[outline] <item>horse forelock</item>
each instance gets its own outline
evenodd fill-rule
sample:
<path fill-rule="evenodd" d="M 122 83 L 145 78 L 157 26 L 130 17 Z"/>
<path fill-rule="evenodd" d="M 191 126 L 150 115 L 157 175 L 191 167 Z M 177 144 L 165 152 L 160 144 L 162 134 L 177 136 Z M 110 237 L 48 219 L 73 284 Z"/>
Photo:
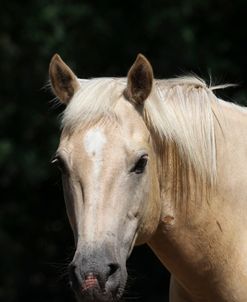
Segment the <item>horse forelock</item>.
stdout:
<path fill-rule="evenodd" d="M 126 84 L 126 80 L 119 78 L 97 78 L 89 80 L 80 80 L 81 89 L 76 93 L 73 97 L 68 105 L 65 110 L 62 117 L 62 127 L 68 129 L 72 131 L 76 128 L 91 124 L 96 122 L 100 120 L 106 120 L 114 118 L 117 118 L 114 110 L 115 106 L 120 99 L 123 93 L 124 88 Z"/>

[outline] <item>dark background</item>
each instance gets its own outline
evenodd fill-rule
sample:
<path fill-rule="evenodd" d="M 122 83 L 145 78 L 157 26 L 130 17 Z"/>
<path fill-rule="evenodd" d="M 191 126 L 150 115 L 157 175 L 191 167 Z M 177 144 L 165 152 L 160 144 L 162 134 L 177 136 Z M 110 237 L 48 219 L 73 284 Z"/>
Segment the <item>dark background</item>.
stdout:
<path fill-rule="evenodd" d="M 51 93 L 44 88 L 48 78 L 47 71 L 50 58 L 56 51 L 72 67 L 79 77 L 112 76 L 125 76 L 139 51 L 144 53 L 152 63 L 156 77 L 169 77 L 193 72 L 209 81 L 211 77 L 215 84 L 229 82 L 238 83 L 239 87 L 219 92 L 224 99 L 246 104 L 247 52 L 247 0 L 224 0 L 204 1 L 200 0 L 140 1 L 92 0 L 82 1 L 54 1 L 50 0 L 30 1 L 10 0 L 1 2 L 0 17 L 0 150 L 0 182 L 1 190 L 0 213 L 0 301 L 11 302 L 66 302 L 75 300 L 68 286 L 66 266 L 73 254 L 73 240 L 66 216 L 59 173 L 50 166 L 49 161 L 58 144 L 60 130 L 58 116 L 64 108 L 53 105 Z M 129 260 L 130 279 L 126 294 L 126 300 L 149 301 L 167 301 L 169 275 L 147 247 L 138 247 Z"/>

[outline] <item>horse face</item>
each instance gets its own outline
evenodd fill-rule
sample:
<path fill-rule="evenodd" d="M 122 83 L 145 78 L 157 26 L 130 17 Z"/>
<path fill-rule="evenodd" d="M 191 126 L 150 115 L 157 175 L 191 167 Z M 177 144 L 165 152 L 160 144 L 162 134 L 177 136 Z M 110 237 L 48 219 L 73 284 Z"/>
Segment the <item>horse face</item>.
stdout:
<path fill-rule="evenodd" d="M 82 297 L 98 301 L 114 299 L 121 296 L 124 288 L 127 276 L 125 264 L 127 258 L 130 254 L 135 243 L 139 243 L 147 241 L 153 233 L 157 225 L 159 209 L 154 198 L 157 194 L 157 178 L 154 154 L 148 130 L 138 113 L 134 111 L 131 104 L 126 102 L 116 108 L 120 112 L 118 120 L 99 123 L 89 127 L 75 131 L 72 135 L 67 135 L 65 130 L 62 136 L 56 158 L 62 171 L 63 184 L 68 216 L 75 236 L 76 250 L 74 258 L 70 266 L 70 275 L 75 291 Z"/>
<path fill-rule="evenodd" d="M 65 127 L 62 134 L 60 144 L 54 162 L 58 164 L 62 172 L 62 178 L 68 216 L 75 237 L 76 251 L 69 268 L 71 282 L 79 301 L 115 301 L 122 296 L 127 277 L 126 261 L 135 244 L 146 242 L 156 230 L 160 215 L 159 192 L 155 155 L 150 134 L 137 107 L 141 110 L 142 103 L 149 94 L 152 83 L 152 73 L 148 64 L 143 57 L 139 58 L 129 72 L 125 96 L 132 101 L 128 102 L 123 95 L 114 108 L 114 118 L 89 123 L 90 126 L 81 126 L 69 131 Z M 72 96 L 79 88 L 79 83 L 72 71 L 56 55 L 51 63 L 50 74 L 53 89 L 60 100 L 67 104 Z"/>

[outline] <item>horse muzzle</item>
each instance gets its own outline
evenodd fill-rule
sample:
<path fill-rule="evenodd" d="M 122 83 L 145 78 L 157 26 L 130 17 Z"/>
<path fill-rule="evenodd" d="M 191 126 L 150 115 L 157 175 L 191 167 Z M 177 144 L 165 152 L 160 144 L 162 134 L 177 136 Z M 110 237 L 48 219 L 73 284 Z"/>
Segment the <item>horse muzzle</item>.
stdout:
<path fill-rule="evenodd" d="M 113 261 L 114 258 L 109 253 L 97 251 L 83 254 L 81 253 L 76 254 L 73 260 L 69 266 L 69 274 L 72 287 L 76 294 L 78 300 L 85 302 L 93 301 L 96 302 L 104 302 L 117 301 L 122 296 L 127 278 L 127 274 L 125 264 L 122 268 L 118 261 Z"/>

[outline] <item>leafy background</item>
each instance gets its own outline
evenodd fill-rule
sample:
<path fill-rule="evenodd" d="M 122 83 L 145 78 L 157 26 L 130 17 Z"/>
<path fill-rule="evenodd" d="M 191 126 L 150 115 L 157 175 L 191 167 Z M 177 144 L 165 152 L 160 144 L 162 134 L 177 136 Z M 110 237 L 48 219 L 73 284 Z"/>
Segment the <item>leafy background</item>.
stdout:
<path fill-rule="evenodd" d="M 0 165 L 1 172 L 0 177 L 1 194 L 0 214 L 0 301 L 11 302 L 62 302 L 75 301 L 69 288 L 66 270 L 66 266 L 73 254 L 73 246 L 72 235 L 66 217 L 59 174 L 50 167 L 49 161 L 58 144 L 59 134 L 59 115 L 64 108 L 53 105 L 51 93 L 45 88 L 48 80 L 47 72 L 50 58 L 54 53 L 58 52 L 80 77 L 88 78 L 98 76 L 124 76 L 138 53 L 144 53 L 152 63 L 156 77 L 169 77 L 193 72 L 206 79 L 218 84 L 227 82 L 238 83 L 239 87 L 219 93 L 222 98 L 246 105 L 247 49 L 246 0 L 225 1 L 178 0 L 148 1 L 84 0 L 78 1 L 54 0 L 9 0 L 1 3 L 0 18 Z M 139 301 L 168 301 L 169 274 L 159 263 L 147 247 L 136 248 L 129 261 L 130 280 L 126 295 L 126 300 L 133 299 Z"/>

